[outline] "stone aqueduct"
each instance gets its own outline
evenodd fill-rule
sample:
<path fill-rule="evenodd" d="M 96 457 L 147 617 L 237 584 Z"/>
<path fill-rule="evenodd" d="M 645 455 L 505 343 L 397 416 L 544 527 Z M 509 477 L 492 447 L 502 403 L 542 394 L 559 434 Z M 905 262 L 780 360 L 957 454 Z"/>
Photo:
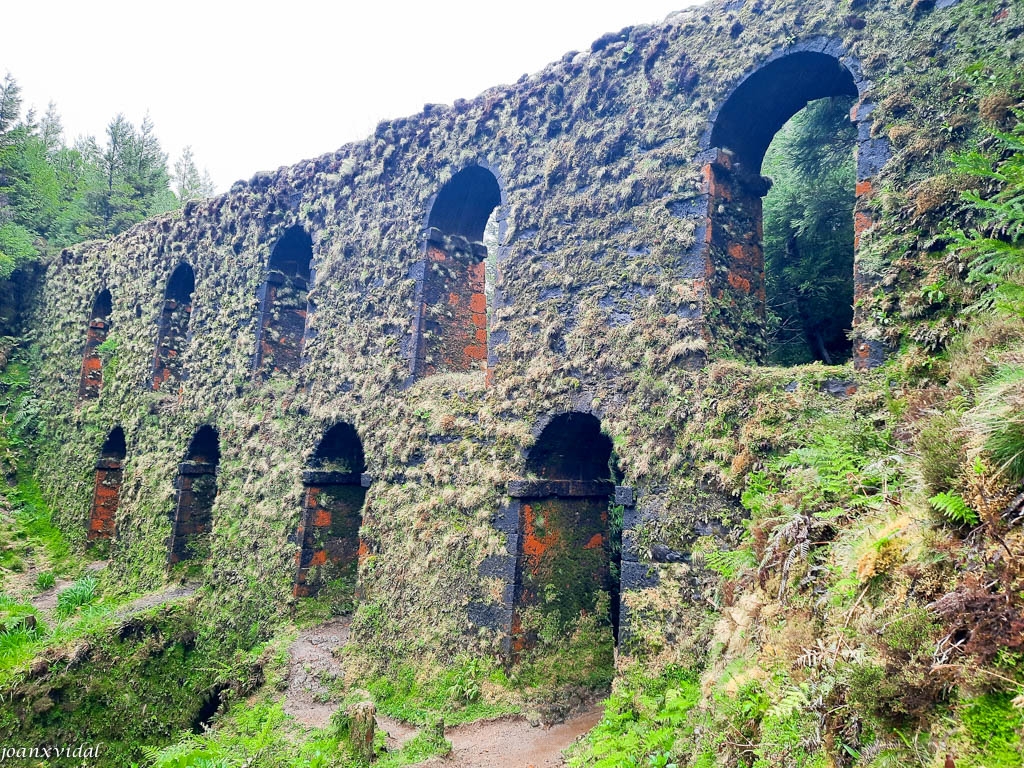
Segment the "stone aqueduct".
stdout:
<path fill-rule="evenodd" d="M 229 192 L 137 226 L 115 239 L 67 249 L 47 273 L 36 324 L 54 423 L 68 424 L 59 457 L 82 479 L 51 478 L 50 491 L 90 541 L 109 540 L 114 566 L 150 579 L 178 560 L 202 561 L 213 582 L 232 574 L 270 574 L 268 592 L 282 600 L 316 593 L 321 565 L 355 570 L 366 557 L 431 559 L 429 543 L 389 552 L 389 546 L 432 526 L 446 503 L 476 532 L 469 568 L 450 589 L 464 621 L 520 645 L 517 609 L 538 600 L 537 586 L 550 576 L 552 529 L 595 586 L 610 587 L 608 501 L 624 513 L 621 590 L 653 584 L 652 562 L 675 554 L 634 545 L 632 529 L 674 504 L 634 461 L 621 414 L 636 390 L 627 383 L 637 370 L 691 372 L 721 353 L 755 362 L 764 354 L 764 262 L 761 246 L 761 160 L 776 131 L 811 99 L 853 96 L 851 119 L 858 125 L 856 230 L 860 239 L 873 225 L 873 195 L 890 155 L 887 139 L 872 132 L 876 74 L 899 56 L 893 36 L 875 17 L 901 12 L 915 35 L 915 11 L 865 2 L 798 4 L 732 0 L 674 15 L 660 25 L 626 29 L 509 86 L 379 125 L 373 136 L 318 158 L 238 183 Z M 873 367 L 885 351 L 859 311 L 852 334 L 855 366 Z M 403 578 L 395 569 L 386 581 L 366 574 L 367 594 Z M 857 272 L 857 296 L 874 289 L 871 276 Z"/>

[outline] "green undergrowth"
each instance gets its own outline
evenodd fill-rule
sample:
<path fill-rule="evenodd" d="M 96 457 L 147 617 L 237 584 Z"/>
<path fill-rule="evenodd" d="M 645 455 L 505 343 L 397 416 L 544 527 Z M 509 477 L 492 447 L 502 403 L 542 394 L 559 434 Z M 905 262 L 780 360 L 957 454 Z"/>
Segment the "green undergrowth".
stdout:
<path fill-rule="evenodd" d="M 700 698 L 700 691 L 696 676 L 691 671 L 673 667 L 656 676 L 649 676 L 638 666 L 634 666 L 617 680 L 615 690 L 606 702 L 602 720 L 569 754 L 569 765 L 575 768 L 590 766 L 597 768 L 639 768 L 645 766 L 668 768 L 673 765 L 673 746 L 678 740 L 692 735 L 693 726 L 688 724 L 688 715 Z"/>
<path fill-rule="evenodd" d="M 19 742 L 53 744 L 69 742 L 103 744 L 101 765 L 128 765 L 142 757 L 140 745 L 175 739 L 182 731 L 195 728 L 205 705 L 216 698 L 226 702 L 242 698 L 263 683 L 263 645 L 246 650 L 232 646 L 227 634 L 207 623 L 209 618 L 199 610 L 196 597 L 183 602 L 171 603 L 126 617 L 106 615 L 89 624 L 89 608 L 85 608 L 74 637 L 61 639 L 58 631 L 46 649 L 36 653 L 32 664 L 5 678 L 0 688 L 5 704 L 0 713 L 0 738 L 6 743 Z"/>
<path fill-rule="evenodd" d="M 510 691 L 510 683 L 506 672 L 491 659 L 472 659 L 467 657 L 456 660 L 450 666 L 432 668 L 428 665 L 404 663 L 393 666 L 384 673 L 366 680 L 363 684 L 381 713 L 399 720 L 418 725 L 427 725 L 442 719 L 446 725 L 454 725 L 520 711 Z"/>
<path fill-rule="evenodd" d="M 168 746 L 143 748 L 144 760 L 131 764 L 137 768 L 245 768 L 256 764 L 265 768 L 349 768 L 368 764 L 357 755 L 349 739 L 349 722 L 343 713 L 335 715 L 326 727 L 305 729 L 284 712 L 281 702 L 259 695 L 255 699 L 233 703 L 226 712 L 217 715 L 210 728 L 198 734 L 182 733 L 178 740 Z M 448 742 L 424 731 L 393 752 L 386 751 L 383 733 L 377 731 L 374 744 L 375 758 L 371 764 L 380 768 L 396 768 L 417 763 L 433 756 L 447 754 L 452 747 Z"/>

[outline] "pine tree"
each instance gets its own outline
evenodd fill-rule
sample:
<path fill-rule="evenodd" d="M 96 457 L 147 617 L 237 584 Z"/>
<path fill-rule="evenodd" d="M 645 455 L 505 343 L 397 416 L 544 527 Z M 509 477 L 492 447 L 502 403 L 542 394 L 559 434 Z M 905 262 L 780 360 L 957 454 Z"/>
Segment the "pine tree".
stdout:
<path fill-rule="evenodd" d="M 813 103 L 793 117 L 777 134 L 765 158 L 762 171 L 773 179 L 772 187 L 764 202 L 764 244 L 768 315 L 773 337 L 772 361 L 779 364 L 798 364 L 819 360 L 835 365 L 850 356 L 846 333 L 852 324 L 853 272 L 853 212 L 855 183 L 854 146 L 857 131 L 848 119 L 849 104 L 844 99 L 824 99 Z"/>
<path fill-rule="evenodd" d="M 216 190 L 206 168 L 201 175 L 196 164 L 191 146 L 185 146 L 180 157 L 175 163 L 173 177 L 179 204 L 183 204 L 191 200 L 201 199 L 213 195 Z"/>
<path fill-rule="evenodd" d="M 87 190 L 85 207 L 90 216 L 82 228 L 82 233 L 92 236 L 107 236 L 121 232 L 150 215 L 174 208 L 174 199 L 169 187 L 169 175 L 167 171 L 167 156 L 161 149 L 148 114 L 138 131 L 123 114 L 118 114 L 107 126 L 107 143 L 101 147 L 94 137 L 89 137 L 77 147 L 83 156 L 97 168 L 100 182 Z"/>

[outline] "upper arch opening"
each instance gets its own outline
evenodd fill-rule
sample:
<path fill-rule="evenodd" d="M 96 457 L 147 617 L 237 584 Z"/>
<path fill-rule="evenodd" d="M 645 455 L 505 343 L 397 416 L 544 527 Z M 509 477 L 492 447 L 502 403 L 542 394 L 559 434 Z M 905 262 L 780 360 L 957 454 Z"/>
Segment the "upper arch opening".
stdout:
<path fill-rule="evenodd" d="M 710 137 L 710 146 L 730 150 L 748 173 L 757 173 L 772 139 L 784 124 L 811 101 L 828 97 L 858 97 L 858 89 L 850 70 L 832 55 L 811 51 L 798 51 L 780 57 L 766 64 L 744 80 L 727 99 L 716 116 Z"/>
<path fill-rule="evenodd" d="M 482 241 L 487 222 L 491 214 L 501 203 L 501 190 L 495 175 L 485 167 L 478 165 L 471 165 L 453 176 L 441 189 L 433 203 L 428 220 L 428 227 L 434 227 L 448 235 L 460 235 L 474 242 Z"/>
<path fill-rule="evenodd" d="M 319 443 L 310 461 L 311 466 L 320 469 L 330 466 L 340 471 L 352 473 L 361 473 L 366 471 L 365 457 L 361 441 L 357 432 L 354 427 L 344 422 L 339 422 L 329 429 Z"/>
<path fill-rule="evenodd" d="M 612 443 L 609 437 L 602 432 L 599 419 L 591 414 L 572 412 L 555 417 L 544 429 L 528 455 L 527 470 L 545 479 L 558 480 L 597 481 L 610 479 L 612 475 L 610 463 L 612 452 Z"/>
<path fill-rule="evenodd" d="M 298 277 L 308 282 L 310 278 L 310 263 L 313 257 L 311 236 L 300 226 L 296 225 L 286 230 L 276 244 L 271 254 L 268 264 L 268 271 L 275 271 L 280 272 L 290 277 Z"/>
<path fill-rule="evenodd" d="M 101 459 L 116 460 L 124 460 L 126 456 L 126 442 L 124 432 L 121 426 L 116 426 L 111 430 L 101 448 L 100 455 Z"/>
<path fill-rule="evenodd" d="M 181 304 L 190 304 L 195 287 L 195 277 L 193 269 L 188 263 L 182 262 L 175 268 L 168 281 L 165 291 L 165 299 L 173 300 Z"/>
<path fill-rule="evenodd" d="M 104 289 L 97 294 L 91 311 L 90 320 L 106 320 L 112 312 L 112 297 L 109 289 Z"/>
<path fill-rule="evenodd" d="M 220 457 L 219 440 L 218 434 L 215 428 L 209 425 L 202 425 L 195 433 L 189 444 L 186 456 L 186 461 L 209 464 L 216 466 L 219 462 Z"/>

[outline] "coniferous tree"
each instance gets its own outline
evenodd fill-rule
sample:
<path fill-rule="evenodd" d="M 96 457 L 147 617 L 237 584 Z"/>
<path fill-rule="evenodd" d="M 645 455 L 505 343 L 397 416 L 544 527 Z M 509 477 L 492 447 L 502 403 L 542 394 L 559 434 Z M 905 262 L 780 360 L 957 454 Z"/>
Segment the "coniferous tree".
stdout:
<path fill-rule="evenodd" d="M 763 172 L 772 179 L 772 187 L 764 202 L 764 243 L 768 318 L 772 339 L 771 361 L 780 364 L 797 364 L 820 360 L 829 364 L 841 363 L 850 356 L 850 345 L 846 335 L 852 324 L 853 278 L 853 210 L 855 190 L 854 146 L 857 132 L 849 120 L 849 102 L 843 99 L 824 99 L 813 103 L 793 117 L 777 134 L 764 159 Z"/>
<path fill-rule="evenodd" d="M 206 168 L 201 174 L 195 161 L 191 146 L 186 146 L 182 151 L 180 158 L 175 162 L 173 179 L 178 200 L 180 204 L 193 200 L 212 196 L 216 190 Z"/>
<path fill-rule="evenodd" d="M 121 232 L 150 215 L 173 209 L 177 203 L 169 189 L 169 175 L 167 171 L 167 156 L 161 149 L 148 115 L 138 130 L 123 114 L 118 114 L 107 126 L 105 146 L 100 146 L 94 137 L 87 138 L 75 148 L 98 170 L 99 184 L 87 183 L 85 210 L 89 215 L 82 228 L 82 233 L 91 236 L 107 236 Z"/>

